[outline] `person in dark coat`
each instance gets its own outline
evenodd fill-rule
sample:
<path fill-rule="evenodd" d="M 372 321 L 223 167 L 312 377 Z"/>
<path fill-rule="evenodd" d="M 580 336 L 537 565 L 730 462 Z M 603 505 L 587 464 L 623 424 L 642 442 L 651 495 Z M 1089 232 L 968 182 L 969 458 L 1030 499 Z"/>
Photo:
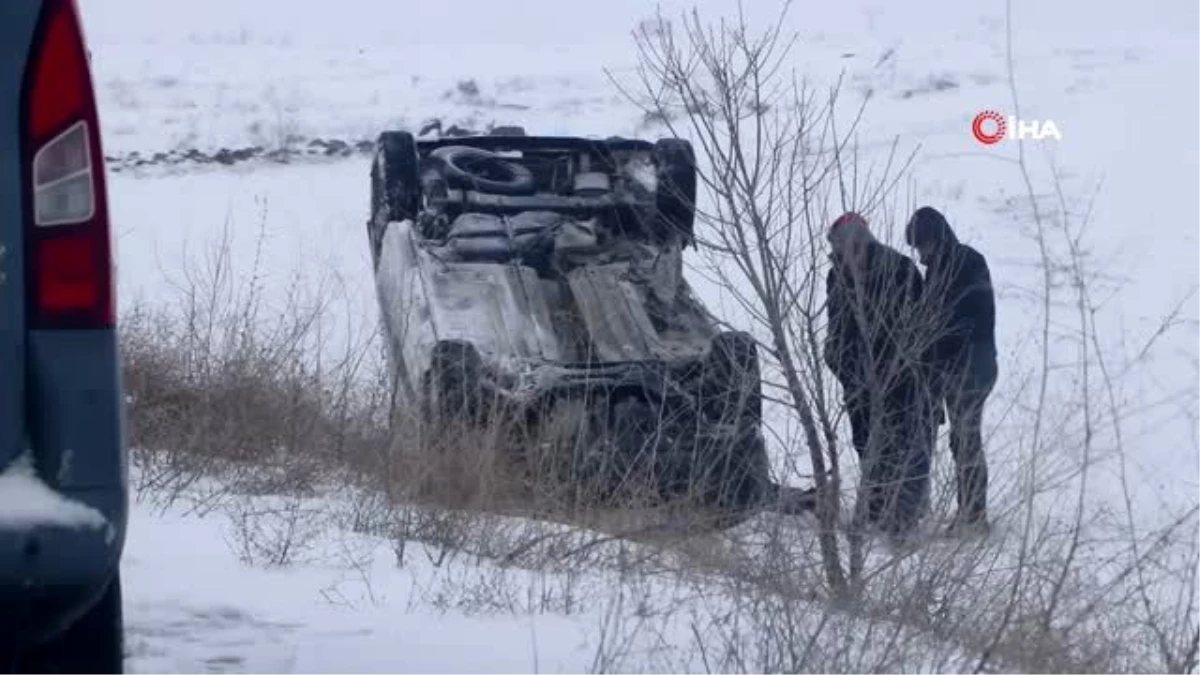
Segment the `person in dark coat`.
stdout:
<path fill-rule="evenodd" d="M 933 343 L 931 370 L 933 375 L 932 389 L 935 403 L 939 408 L 944 400 L 950 423 L 950 448 L 956 464 L 958 510 L 948 530 L 952 533 L 970 531 L 984 533 L 988 530 L 987 509 L 988 470 L 982 442 L 982 421 L 984 405 L 997 380 L 998 372 L 995 336 L 995 299 L 989 267 L 984 256 L 975 249 L 960 242 L 942 213 L 932 207 L 925 206 L 916 210 L 906 228 L 906 241 L 918 250 L 921 263 L 927 267 L 925 285 L 926 315 L 932 317 Z"/>
<path fill-rule="evenodd" d="M 927 508 L 930 459 L 934 434 L 927 424 L 923 358 L 911 323 L 922 297 L 923 283 L 918 268 L 908 257 L 876 240 L 862 216 L 850 212 L 836 219 L 829 232 L 832 265 L 826 279 L 829 326 L 823 358 L 841 384 L 852 433 L 852 442 L 860 461 L 862 480 L 854 516 L 856 527 L 877 526 L 892 535 L 910 534 Z"/>

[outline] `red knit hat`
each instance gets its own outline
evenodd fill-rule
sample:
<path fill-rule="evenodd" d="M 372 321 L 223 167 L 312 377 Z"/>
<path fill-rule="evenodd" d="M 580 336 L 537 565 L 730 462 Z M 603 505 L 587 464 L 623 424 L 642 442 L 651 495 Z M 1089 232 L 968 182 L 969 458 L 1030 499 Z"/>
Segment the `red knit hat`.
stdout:
<path fill-rule="evenodd" d="M 841 226 L 850 224 L 867 227 L 867 220 L 860 214 L 853 211 L 848 211 L 837 218 L 831 226 L 831 230 L 835 229 Z"/>

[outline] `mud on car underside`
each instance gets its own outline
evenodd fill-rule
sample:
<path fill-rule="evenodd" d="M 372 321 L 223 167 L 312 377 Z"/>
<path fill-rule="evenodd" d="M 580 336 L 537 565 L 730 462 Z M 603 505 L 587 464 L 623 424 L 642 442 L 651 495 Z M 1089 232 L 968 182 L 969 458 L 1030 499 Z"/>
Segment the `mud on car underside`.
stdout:
<path fill-rule="evenodd" d="M 746 513 L 780 492 L 770 479 L 761 425 L 761 387 L 756 344 L 746 333 L 722 331 L 683 278 L 683 253 L 692 243 L 697 170 L 687 141 L 486 136 L 419 141 L 403 131 L 381 134 L 372 170 L 371 214 L 368 232 L 398 405 L 427 419 L 483 426 L 501 420 L 513 427 L 530 448 L 550 448 L 556 478 L 570 485 L 588 485 L 588 499 L 622 503 L 630 486 L 647 487 L 658 500 L 695 499 L 708 506 Z"/>

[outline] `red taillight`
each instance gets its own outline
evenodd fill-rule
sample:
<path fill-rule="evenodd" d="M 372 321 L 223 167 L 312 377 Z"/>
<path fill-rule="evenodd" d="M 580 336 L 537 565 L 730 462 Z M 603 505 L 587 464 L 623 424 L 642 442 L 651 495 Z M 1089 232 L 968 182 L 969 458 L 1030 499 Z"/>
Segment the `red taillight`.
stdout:
<path fill-rule="evenodd" d="M 30 328 L 102 328 L 114 325 L 111 252 L 104 175 L 94 92 L 76 4 L 73 0 L 46 0 L 29 61 L 23 97 L 24 154 L 30 195 L 26 224 L 29 302 Z"/>
<path fill-rule="evenodd" d="M 93 104 L 86 55 L 74 2 L 57 0 L 45 3 L 44 29 L 40 32 L 40 42 L 34 45 L 34 60 L 30 63 L 33 70 L 33 87 L 28 93 L 29 130 L 36 138 L 44 140 L 80 118 L 85 108 Z"/>
<path fill-rule="evenodd" d="M 97 252 L 90 237 L 85 235 L 53 237 L 42 240 L 37 248 L 38 257 L 34 259 L 33 263 L 38 282 L 36 304 L 46 312 L 71 312 L 80 307 L 93 307 L 99 298 L 94 280 L 98 272 L 97 267 L 104 262 L 98 259 Z"/>

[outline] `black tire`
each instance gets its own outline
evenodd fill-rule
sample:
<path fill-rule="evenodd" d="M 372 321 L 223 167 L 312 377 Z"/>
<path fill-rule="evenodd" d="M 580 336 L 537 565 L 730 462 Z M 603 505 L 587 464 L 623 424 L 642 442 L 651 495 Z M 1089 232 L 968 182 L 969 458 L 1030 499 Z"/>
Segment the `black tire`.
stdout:
<path fill-rule="evenodd" d="M 483 360 L 477 349 L 469 343 L 456 340 L 445 340 L 437 343 L 433 348 L 429 370 L 426 374 L 425 384 L 426 414 L 441 423 L 476 425 L 481 424 L 484 414 L 482 384 Z"/>
<path fill-rule="evenodd" d="M 697 188 L 697 173 L 695 155 L 691 143 L 686 139 L 659 139 L 654 145 L 654 155 L 657 174 L 656 205 L 659 216 L 658 222 L 664 236 L 674 233 L 682 238 L 685 245 L 694 242 L 694 223 Z"/>
<path fill-rule="evenodd" d="M 388 223 L 409 219 L 416 221 L 420 209 L 421 193 L 419 178 L 419 158 L 415 139 L 411 133 L 399 131 L 388 131 L 381 134 L 377 140 L 375 156 L 371 171 L 371 214 L 367 224 L 373 262 L 378 265 L 383 237 Z"/>
<path fill-rule="evenodd" d="M 758 507 L 770 493 L 770 466 L 761 429 L 762 412 L 761 379 L 756 342 L 750 335 L 742 332 L 724 332 L 715 337 L 706 360 L 703 393 L 703 409 L 710 422 L 737 431 L 725 437 L 713 440 L 701 454 L 710 468 L 708 483 L 712 488 L 713 505 L 723 508 L 744 511 Z"/>
<path fill-rule="evenodd" d="M 466 146 L 443 146 L 431 152 L 430 157 L 440 161 L 446 181 L 454 186 L 491 194 L 516 196 L 533 194 L 535 190 L 534 176 L 528 168 L 507 160 L 501 156 L 483 149 Z"/>
<path fill-rule="evenodd" d="M 669 446 L 666 440 L 666 428 L 661 418 L 658 402 L 642 396 L 626 395 L 609 402 L 607 427 L 612 455 L 604 458 L 602 477 L 603 495 L 608 498 L 629 499 L 668 499 L 675 495 L 671 492 L 677 481 L 669 462 Z M 652 494 L 655 488 L 659 494 Z"/>
<path fill-rule="evenodd" d="M 121 583 L 119 572 L 111 580 L 103 593 L 93 606 L 64 632 L 18 657 L 15 672 L 42 673 L 124 673 L 124 632 Z"/>
<path fill-rule="evenodd" d="M 745 416 L 754 421 L 761 420 L 762 412 L 761 381 L 757 345 L 753 337 L 746 333 L 737 331 L 726 331 L 715 336 L 705 360 L 703 389 L 705 412 L 714 420 L 724 421 Z"/>

